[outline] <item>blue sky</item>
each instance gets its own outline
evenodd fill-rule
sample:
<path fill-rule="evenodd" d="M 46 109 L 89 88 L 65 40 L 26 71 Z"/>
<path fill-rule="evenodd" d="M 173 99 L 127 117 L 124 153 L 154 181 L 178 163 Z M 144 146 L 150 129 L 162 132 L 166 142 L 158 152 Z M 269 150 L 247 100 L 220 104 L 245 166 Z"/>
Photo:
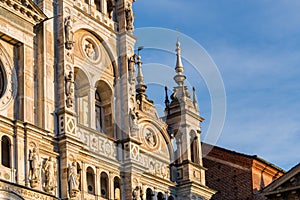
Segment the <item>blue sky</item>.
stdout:
<path fill-rule="evenodd" d="M 188 0 L 138 0 L 134 3 L 135 19 L 135 28 L 150 27 L 160 27 L 174 30 L 178 29 L 180 33 L 189 36 L 203 46 L 218 68 L 223 79 L 227 100 L 227 108 L 225 126 L 216 145 L 240 152 L 253 155 L 257 155 L 287 170 L 300 161 L 300 105 L 299 101 L 300 95 L 300 12 L 300 1 L 294 0 L 285 1 L 281 0 Z M 188 61 L 183 60 L 190 85 L 196 85 L 199 105 L 202 117 L 207 118 L 203 124 L 203 135 L 209 126 L 211 114 L 211 104 L 208 90 L 203 79 L 193 76 L 192 66 Z M 171 72 L 164 75 L 172 77 L 174 75 L 173 68 L 175 64 L 175 55 L 169 52 L 150 49 L 145 49 L 141 54 L 143 58 L 144 66 L 169 67 Z M 163 97 L 164 93 L 162 85 L 151 84 L 147 93 L 150 99 L 154 99 L 159 110 L 163 108 Z M 170 49 L 175 49 L 176 36 L 174 39 L 174 46 Z M 147 83 L 147 73 L 145 73 L 145 80 Z M 184 42 L 182 48 L 184 52 Z"/>

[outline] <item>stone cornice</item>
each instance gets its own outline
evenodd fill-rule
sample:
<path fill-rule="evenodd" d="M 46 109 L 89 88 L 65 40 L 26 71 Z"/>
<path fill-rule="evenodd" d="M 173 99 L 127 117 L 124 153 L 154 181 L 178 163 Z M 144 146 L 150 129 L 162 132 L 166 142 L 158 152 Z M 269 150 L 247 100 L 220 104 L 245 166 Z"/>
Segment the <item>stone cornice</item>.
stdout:
<path fill-rule="evenodd" d="M 0 0 L 0 7 L 2 7 L 7 10 L 11 12 L 30 23 L 33 25 L 37 25 L 38 24 L 47 18 L 47 16 L 30 0 L 23 0 L 21 3 L 21 0 Z"/>

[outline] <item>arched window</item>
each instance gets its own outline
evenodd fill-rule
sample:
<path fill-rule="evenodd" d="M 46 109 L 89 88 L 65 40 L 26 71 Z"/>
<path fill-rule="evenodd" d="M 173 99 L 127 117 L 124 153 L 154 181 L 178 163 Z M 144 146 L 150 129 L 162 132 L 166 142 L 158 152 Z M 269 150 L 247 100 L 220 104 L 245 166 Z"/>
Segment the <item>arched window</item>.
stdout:
<path fill-rule="evenodd" d="M 5 136 L 2 136 L 1 141 L 1 159 L 2 157 L 1 164 L 4 166 L 10 168 L 11 166 L 11 147 L 10 149 L 11 143 L 9 137 Z"/>
<path fill-rule="evenodd" d="M 104 81 L 98 81 L 96 85 L 96 93 L 95 91 L 96 105 L 95 111 L 96 119 L 96 128 L 97 130 L 102 132 L 111 137 L 114 137 L 113 133 L 113 129 L 112 108 L 112 104 L 113 98 L 112 91 L 108 84 Z"/>
<path fill-rule="evenodd" d="M 77 114 L 78 118 L 77 119 L 78 123 L 83 125 L 85 126 L 89 126 L 89 97 L 90 85 L 88 79 L 88 78 L 85 73 L 81 70 L 77 68 L 75 68 L 75 74 L 74 78 L 75 88 L 75 110 Z"/>
<path fill-rule="evenodd" d="M 191 157 L 191 161 L 195 163 L 199 164 L 199 149 L 198 138 L 195 132 L 193 130 L 190 134 L 190 145 Z"/>
<path fill-rule="evenodd" d="M 107 13 L 109 18 L 112 19 L 113 15 L 114 5 L 113 6 L 113 1 L 111 0 L 107 0 Z"/>
<path fill-rule="evenodd" d="M 169 196 L 168 199 L 169 200 L 174 200 L 174 197 L 173 196 Z"/>
<path fill-rule="evenodd" d="M 157 195 L 157 200 L 164 200 L 164 196 L 163 196 L 162 192 L 159 192 Z"/>
<path fill-rule="evenodd" d="M 146 200 L 152 200 L 153 193 L 151 189 L 149 188 L 147 188 L 146 193 Z"/>
<path fill-rule="evenodd" d="M 90 194 L 95 194 L 95 180 L 94 175 L 95 177 L 94 170 L 90 167 L 88 167 L 86 173 L 87 187 L 89 195 Z"/>
<path fill-rule="evenodd" d="M 0 63 L 0 98 L 2 97 L 5 91 L 6 79 L 5 71 L 4 70 L 1 61 Z"/>
<path fill-rule="evenodd" d="M 102 11 L 101 4 L 101 0 L 94 0 L 95 5 L 96 7 L 96 11 L 97 9 L 100 13 Z"/>
<path fill-rule="evenodd" d="M 108 199 L 108 190 L 109 192 L 108 183 L 109 183 L 108 180 L 108 175 L 104 172 L 102 172 L 101 175 L 101 197 L 104 198 Z"/>
<path fill-rule="evenodd" d="M 121 194 L 120 187 L 120 178 L 116 177 L 114 179 L 114 200 L 119 200 L 121 199 L 121 195 L 119 194 Z"/>

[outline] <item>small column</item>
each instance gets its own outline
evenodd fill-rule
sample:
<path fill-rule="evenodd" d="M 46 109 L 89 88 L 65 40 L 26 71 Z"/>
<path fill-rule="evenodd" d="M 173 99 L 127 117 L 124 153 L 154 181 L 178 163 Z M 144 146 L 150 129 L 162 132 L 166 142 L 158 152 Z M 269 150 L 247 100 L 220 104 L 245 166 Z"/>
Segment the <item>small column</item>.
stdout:
<path fill-rule="evenodd" d="M 114 174 L 111 172 L 109 172 L 109 178 L 108 176 L 109 180 L 109 184 L 108 182 L 109 186 L 108 190 L 110 191 L 108 191 L 109 193 L 109 199 L 114 199 L 114 179 L 113 181 L 114 177 Z"/>
<path fill-rule="evenodd" d="M 90 112 L 89 117 L 90 120 L 89 124 L 90 128 L 95 129 L 96 129 L 96 125 L 95 118 L 96 120 L 95 111 L 95 92 L 97 88 L 90 88 L 89 93 L 89 100 L 90 104 L 89 109 L 90 109 L 89 114 Z"/>
<path fill-rule="evenodd" d="M 86 179 L 86 167 L 85 163 L 82 162 L 82 172 L 81 177 L 82 177 L 81 181 L 82 195 L 83 193 L 85 197 L 85 192 L 86 192 L 88 191 Z"/>
<path fill-rule="evenodd" d="M 101 196 L 101 187 L 100 183 L 101 185 L 100 180 L 101 180 L 100 175 L 100 171 L 99 167 L 96 167 L 95 182 L 95 195 L 97 196 Z"/>
<path fill-rule="evenodd" d="M 107 0 L 100 0 L 101 2 L 102 12 L 103 14 L 107 14 Z"/>

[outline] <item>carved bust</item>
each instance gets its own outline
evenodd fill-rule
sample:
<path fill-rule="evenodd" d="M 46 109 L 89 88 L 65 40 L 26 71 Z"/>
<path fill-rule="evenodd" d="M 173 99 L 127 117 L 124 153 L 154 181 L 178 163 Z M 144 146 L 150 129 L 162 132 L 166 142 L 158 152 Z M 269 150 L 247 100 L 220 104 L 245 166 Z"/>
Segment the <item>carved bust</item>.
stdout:
<path fill-rule="evenodd" d="M 152 131 L 153 130 L 147 129 L 145 135 L 145 139 L 148 145 L 152 147 L 155 147 L 157 143 L 157 138 L 156 134 Z"/>
<path fill-rule="evenodd" d="M 95 60 L 95 51 L 94 47 L 92 43 L 87 41 L 87 44 L 85 46 L 85 52 L 87 56 L 88 57 L 92 60 Z"/>

